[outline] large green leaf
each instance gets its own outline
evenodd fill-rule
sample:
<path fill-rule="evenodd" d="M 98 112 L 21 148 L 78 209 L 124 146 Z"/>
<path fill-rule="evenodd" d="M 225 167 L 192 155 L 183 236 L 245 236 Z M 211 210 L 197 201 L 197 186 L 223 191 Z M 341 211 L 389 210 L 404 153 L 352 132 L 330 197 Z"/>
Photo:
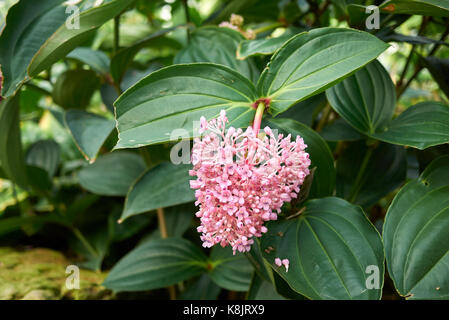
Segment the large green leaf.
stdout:
<path fill-rule="evenodd" d="M 42 0 L 38 1 L 19 1 L 9 9 L 6 20 L 6 25 L 1 34 L 0 39 L 0 63 L 4 78 L 4 84 L 2 95 L 7 96 L 11 95 L 27 77 L 27 68 L 30 63 L 32 58 L 42 45 L 67 19 L 66 9 L 62 4 L 65 0 Z"/>
<path fill-rule="evenodd" d="M 326 91 L 327 97 L 333 109 L 353 127 L 362 133 L 370 137 L 390 143 L 414 147 L 420 149 L 424 149 L 428 147 L 449 142 L 449 107 L 440 103 L 431 101 L 420 103 L 407 109 L 395 119 L 391 120 L 395 107 L 396 99 L 395 88 L 388 73 L 379 62 L 375 61 L 335 86 Z"/>
<path fill-rule="evenodd" d="M 52 178 L 55 174 L 58 168 L 60 159 L 60 153 L 61 151 L 59 145 L 53 140 L 40 140 L 30 146 L 27 151 L 26 156 L 26 161 L 27 165 L 35 166 L 44 170 L 48 173 L 49 178 Z"/>
<path fill-rule="evenodd" d="M 114 0 L 97 7 L 92 8 L 79 14 L 79 24 L 80 28 L 70 28 L 64 23 L 48 38 L 33 58 L 28 68 L 28 74 L 32 77 L 45 70 L 60 59 L 63 58 L 74 49 L 91 37 L 92 33 L 107 21 L 113 18 L 119 14 L 132 4 L 134 0 Z M 64 21 L 68 18 L 66 14 Z"/>
<path fill-rule="evenodd" d="M 377 132 L 371 136 L 375 138 L 390 143 L 414 147 L 420 149 L 424 149 L 433 146 L 443 144 L 449 142 L 449 106 L 443 104 L 438 102 L 430 101 L 423 102 L 408 108 L 390 123 L 386 129 L 382 132 Z"/>
<path fill-rule="evenodd" d="M 207 265 L 207 257 L 195 246 L 190 242 L 181 238 L 169 238 L 150 241 L 144 243 L 130 252 L 117 263 L 110 272 L 103 285 L 108 288 L 117 291 L 138 291 L 149 290 L 166 287 L 188 279 L 205 272 Z"/>
<path fill-rule="evenodd" d="M 366 217 L 362 209 L 338 198 L 333 197 L 307 201 L 305 205 L 307 209 L 297 218 L 267 223 L 268 232 L 262 237 L 261 246 L 263 255 L 277 273 L 296 291 L 312 299 L 377 299 L 381 297 L 384 269 L 384 256 L 382 242 L 379 234 Z M 379 273 L 379 288 L 368 289 L 367 284 L 370 273 L 365 272 L 369 266 L 377 266 Z M 287 273 L 285 268 L 276 266 L 274 259 L 278 257 L 282 259 L 289 259 L 289 269 Z"/>
<path fill-rule="evenodd" d="M 125 196 L 133 182 L 144 173 L 146 167 L 142 157 L 134 153 L 123 151 L 106 154 L 98 158 L 96 162 L 85 167 L 79 171 L 78 176 L 81 186 L 93 193 L 108 196 Z"/>
<path fill-rule="evenodd" d="M 159 208 L 171 206 L 194 201 L 195 200 L 194 191 L 190 189 L 189 182 L 191 178 L 189 174 L 190 165 L 175 165 L 171 163 L 165 162 L 150 169 L 135 182 L 131 187 L 127 195 L 123 212 L 121 218 L 123 220 L 131 216 L 153 210 Z"/>
<path fill-rule="evenodd" d="M 448 276 L 449 256 L 449 235 L 448 231 L 449 225 L 449 155 L 434 160 L 426 169 L 417 180 L 412 181 L 402 188 L 393 201 L 387 213 L 383 230 L 383 234 L 388 270 L 398 292 L 402 295 L 412 299 L 447 299 L 449 295 L 449 280 Z"/>
<path fill-rule="evenodd" d="M 309 154 L 312 162 L 310 168 L 316 167 L 316 169 L 310 195 L 312 197 L 322 197 L 332 195 L 334 190 L 335 185 L 336 173 L 332 154 L 327 144 L 320 136 L 320 135 L 305 125 L 290 119 L 283 119 L 271 119 L 266 122 L 272 128 L 278 129 L 280 133 L 284 132 L 292 135 L 293 139 L 298 135 L 302 137 L 308 146 L 306 150 Z"/>
<path fill-rule="evenodd" d="M 94 93 L 100 84 L 100 80 L 97 75 L 93 70 L 78 69 L 74 70 L 69 70 L 61 74 L 54 85 L 52 94 L 53 100 L 55 103 L 66 109 L 75 108 L 81 109 L 87 107 Z"/>
<path fill-rule="evenodd" d="M 234 291 L 248 291 L 253 271 L 252 266 L 244 254 L 238 253 L 234 255 L 231 247 L 224 248 L 218 245 L 215 245 L 211 252 L 209 263 L 212 265 L 212 269 L 209 274 L 212 280 L 218 285 L 223 288 Z"/>
<path fill-rule="evenodd" d="M 265 69 L 260 78 L 257 86 L 260 95 L 271 99 L 270 110 L 273 115 L 283 112 L 296 103 L 322 91 L 335 84 L 374 59 L 389 46 L 368 33 L 351 29 L 320 28 L 307 32 L 301 33 L 291 38 L 273 55 L 269 64 Z"/>
<path fill-rule="evenodd" d="M 352 144 L 337 160 L 337 182 L 336 195 L 346 199 L 352 203 L 360 205 L 364 207 L 368 207 L 374 204 L 383 197 L 397 188 L 403 183 L 406 177 L 406 172 L 407 166 L 405 149 L 399 146 L 383 143 L 378 146 L 373 150 L 369 150 L 374 146 L 367 147 L 365 141 Z M 357 179 L 366 158 L 368 152 L 369 153 L 365 168 L 359 179 Z"/>
<path fill-rule="evenodd" d="M 395 87 L 388 73 L 385 69 L 378 61 L 374 61 L 348 78 L 326 91 L 327 98 L 334 110 L 338 113 L 355 128 L 361 132 L 367 134 L 371 134 L 383 128 L 391 120 L 395 108 L 396 98 Z"/>
<path fill-rule="evenodd" d="M 248 79 L 227 67 L 213 64 L 197 63 L 196 64 L 176 65 L 158 70 L 140 81 L 124 93 L 115 103 L 116 116 L 119 139 L 116 148 L 129 148 L 165 142 L 179 138 L 170 136 L 175 129 L 183 129 L 192 136 L 200 134 L 193 128 L 195 120 L 199 122 L 200 117 L 204 115 L 207 119 L 216 118 L 222 109 L 226 110 L 231 125 L 235 127 L 248 126 L 254 115 L 255 111 L 252 104 L 256 99 L 254 86 Z"/>
<path fill-rule="evenodd" d="M 413 15 L 415 14 L 429 16 L 436 16 L 449 17 L 449 0 L 391 0 L 390 1 L 386 1 L 380 6 L 380 10 L 386 13 L 401 14 L 409 14 Z"/>
<path fill-rule="evenodd" d="M 22 150 L 19 114 L 19 94 L 0 101 L 0 162 L 3 171 L 9 179 L 23 188 L 27 188 L 27 179 L 24 158 Z"/>
<path fill-rule="evenodd" d="M 100 116 L 80 110 L 68 110 L 65 114 L 65 122 L 77 146 L 85 158 L 90 162 L 94 162 L 101 147 L 115 127 L 115 122 Z"/>
<path fill-rule="evenodd" d="M 176 56 L 174 62 L 179 63 L 210 62 L 227 66 L 239 72 L 246 77 L 256 83 L 259 76 L 259 72 L 254 59 L 238 60 L 236 54 L 239 43 L 245 39 L 239 32 L 228 28 L 223 28 L 212 26 L 199 28 L 192 33 L 189 45 Z"/>

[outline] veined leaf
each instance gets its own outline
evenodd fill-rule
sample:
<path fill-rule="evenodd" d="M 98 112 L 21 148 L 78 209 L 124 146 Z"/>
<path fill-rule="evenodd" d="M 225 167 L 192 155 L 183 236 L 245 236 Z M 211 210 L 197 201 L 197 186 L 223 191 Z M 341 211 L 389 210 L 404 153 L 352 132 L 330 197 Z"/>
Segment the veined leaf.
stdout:
<path fill-rule="evenodd" d="M 260 95 L 271 99 L 270 110 L 274 116 L 286 110 L 294 104 L 326 89 L 340 81 L 373 60 L 389 46 L 368 33 L 350 29 L 320 28 L 307 32 L 301 33 L 291 38 L 273 55 L 269 64 L 265 69 L 258 82 L 258 91 Z"/>
<path fill-rule="evenodd" d="M 410 146 L 420 149 L 424 149 L 433 146 L 449 142 L 449 106 L 443 104 L 438 102 L 430 101 L 423 102 L 408 108 L 390 123 L 386 129 L 382 132 L 377 132 L 371 136 L 375 138 L 389 143 Z"/>
<path fill-rule="evenodd" d="M 209 262 L 212 266 L 212 269 L 209 275 L 216 284 L 223 288 L 234 291 L 248 291 L 253 271 L 253 267 L 247 259 L 244 254 L 239 253 L 233 254 L 231 247 L 222 248 L 221 246 L 217 245 L 212 248 Z"/>
<path fill-rule="evenodd" d="M 391 0 L 383 3 L 380 7 L 381 11 L 386 13 L 401 14 L 415 14 L 429 16 L 434 16 L 449 17 L 449 0 Z"/>
<path fill-rule="evenodd" d="M 199 136 L 198 130 L 194 130 L 194 122 L 199 123 L 200 116 L 204 116 L 208 119 L 216 118 L 222 109 L 226 110 L 230 126 L 239 127 L 247 127 L 253 118 L 255 110 L 251 105 L 256 99 L 254 86 L 249 80 L 227 67 L 213 64 L 197 63 L 196 64 L 176 65 L 161 69 L 144 78 L 124 93 L 115 103 L 117 126 L 119 134 L 119 140 L 115 148 L 134 148 L 178 139 L 177 135 L 171 137 L 172 132 L 177 129 L 182 129 L 191 136 Z"/>
<path fill-rule="evenodd" d="M 122 196 L 126 195 L 131 185 L 145 171 L 146 167 L 142 157 L 137 154 L 125 151 L 120 151 L 107 154 L 98 158 L 96 162 L 85 167 L 79 171 L 78 176 L 81 186 L 93 193 L 108 196 Z"/>
<path fill-rule="evenodd" d="M 115 122 L 100 116 L 80 110 L 68 110 L 65 114 L 65 122 L 79 150 L 88 161 L 94 162 L 100 149 L 115 127 Z"/>
<path fill-rule="evenodd" d="M 108 288 L 117 291 L 138 291 L 149 290 L 166 287 L 191 278 L 205 272 L 207 264 L 207 257 L 195 246 L 187 240 L 180 238 L 168 238 L 149 241 L 142 244 L 130 252 L 117 263 L 110 272 L 103 285 Z"/>
<path fill-rule="evenodd" d="M 18 103 L 20 98 L 20 93 L 9 97 L 0 102 L 0 161 L 2 169 L 8 178 L 21 187 L 25 189 L 28 183 L 26 174 L 26 170 L 24 158 L 22 150 L 19 114 L 20 112 Z"/>
<path fill-rule="evenodd" d="M 396 105 L 396 95 L 394 85 L 388 73 L 385 69 L 378 61 L 374 61 L 348 78 L 326 91 L 327 98 L 335 111 L 339 114 L 355 128 L 361 132 L 367 134 L 371 134 L 384 127 L 391 121 Z"/>
<path fill-rule="evenodd" d="M 92 8 L 83 12 L 79 16 L 79 24 L 80 28 L 68 28 L 64 22 L 50 37 L 46 37 L 47 41 L 42 46 L 33 58 L 28 68 L 28 74 L 32 77 L 45 70 L 60 59 L 63 58 L 74 49 L 80 45 L 91 36 L 93 32 L 107 21 L 113 18 L 127 8 L 135 0 L 114 0 L 97 7 Z M 68 18 L 66 15 L 64 21 Z"/>
<path fill-rule="evenodd" d="M 4 79 L 2 95 L 7 97 L 13 94 L 27 78 L 27 68 L 33 57 L 42 45 L 67 19 L 66 9 L 62 4 L 65 0 L 41 0 L 39 1 L 19 1 L 9 9 L 6 19 L 5 27 L 0 36 L 0 63 Z"/>
<path fill-rule="evenodd" d="M 366 217 L 362 209 L 341 199 L 331 197 L 313 200 L 305 203 L 306 210 L 297 218 L 286 220 L 271 222 L 267 225 L 268 231 L 262 238 L 261 245 L 263 256 L 271 265 L 274 270 L 296 291 L 311 299 L 380 299 L 384 270 L 384 256 L 382 242 L 379 234 Z M 366 273 L 368 266 L 375 266 L 378 272 L 377 279 L 379 287 L 370 289 L 367 288 L 370 273 Z M 289 259 L 289 268 L 288 272 L 282 267 L 275 266 L 275 260 L 278 256 L 281 259 Z"/>
<path fill-rule="evenodd" d="M 449 235 L 448 231 L 449 225 L 449 156 L 443 156 L 433 161 L 425 170 L 418 179 L 410 182 L 397 194 L 388 210 L 383 229 L 383 234 L 388 270 L 398 292 L 410 299 L 446 299 L 449 295 L 449 280 L 447 276 L 449 261 Z"/>
<path fill-rule="evenodd" d="M 189 182 L 191 178 L 189 174 L 190 165 L 176 165 L 166 162 L 150 169 L 137 180 L 131 187 L 127 195 L 123 212 L 121 218 L 123 220 L 131 216 L 164 207 L 172 206 L 194 201 L 195 199 L 193 190 L 191 190 Z"/>

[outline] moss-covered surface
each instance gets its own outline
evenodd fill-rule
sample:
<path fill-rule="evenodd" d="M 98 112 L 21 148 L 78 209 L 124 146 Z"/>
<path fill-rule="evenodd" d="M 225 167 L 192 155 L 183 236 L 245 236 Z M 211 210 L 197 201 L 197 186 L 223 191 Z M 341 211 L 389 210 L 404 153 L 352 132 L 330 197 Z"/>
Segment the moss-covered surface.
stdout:
<path fill-rule="evenodd" d="M 80 289 L 74 289 L 70 290 L 66 288 L 66 280 L 69 274 L 66 274 L 66 267 L 73 264 L 59 252 L 48 249 L 38 248 L 20 251 L 9 248 L 0 248 L 0 300 L 21 299 L 31 300 L 52 299 L 109 299 L 113 298 L 112 293 L 108 290 L 101 286 L 106 274 L 84 270 L 80 270 Z"/>

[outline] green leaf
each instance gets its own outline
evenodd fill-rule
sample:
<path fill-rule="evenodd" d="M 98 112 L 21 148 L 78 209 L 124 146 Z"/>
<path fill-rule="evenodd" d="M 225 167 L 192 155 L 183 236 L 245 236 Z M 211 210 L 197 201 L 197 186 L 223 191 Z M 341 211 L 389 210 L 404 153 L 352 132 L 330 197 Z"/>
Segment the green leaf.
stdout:
<path fill-rule="evenodd" d="M 352 203 L 357 204 L 365 208 L 369 207 L 388 194 L 400 186 L 404 181 L 406 177 L 406 170 L 407 166 L 405 148 L 384 143 L 372 150 L 368 149 L 372 147 L 367 147 L 365 142 L 361 141 L 350 145 L 337 160 L 337 182 L 336 195 L 346 199 Z M 359 179 L 357 179 L 363 165 L 365 157 L 368 152 L 371 152 L 363 172 Z"/>
<path fill-rule="evenodd" d="M 322 139 L 320 135 L 308 127 L 296 121 L 289 119 L 271 119 L 266 122 L 271 128 L 278 129 L 280 133 L 284 132 L 292 135 L 293 139 L 298 135 L 302 137 L 308 146 L 306 150 L 309 154 L 312 162 L 310 168 L 316 167 L 314 178 L 311 190 L 311 197 L 322 197 L 332 195 L 334 190 L 335 185 L 336 173 L 332 154 L 326 142 Z"/>
<path fill-rule="evenodd" d="M 296 104 L 290 108 L 286 111 L 277 116 L 277 118 L 289 118 L 300 122 L 312 128 L 314 120 L 318 114 L 327 102 L 326 95 L 322 93 L 311 97 Z"/>
<path fill-rule="evenodd" d="M 298 218 L 273 222 L 267 224 L 268 232 L 261 238 L 261 246 L 264 258 L 270 263 L 272 267 L 294 290 L 311 299 L 380 299 L 384 270 L 384 256 L 382 242 L 379 234 L 369 221 L 360 207 L 351 204 L 339 198 L 330 197 L 308 201 L 305 205 L 306 211 Z M 368 266 L 377 266 L 379 270 L 379 289 L 368 289 L 366 283 L 370 274 L 366 272 Z M 283 267 L 278 267 L 274 262 L 277 257 L 281 259 L 289 259 L 289 272 Z M 269 246 L 273 249 L 265 251 Z"/>
<path fill-rule="evenodd" d="M 182 293 L 179 299 L 184 300 L 216 300 L 221 290 L 221 288 L 214 283 L 207 274 L 203 274 L 192 284 Z"/>
<path fill-rule="evenodd" d="M 74 49 L 82 44 L 91 37 L 92 33 L 106 22 L 119 14 L 132 4 L 134 0 L 114 0 L 82 12 L 79 16 L 79 24 L 80 28 L 69 28 L 64 24 L 52 34 L 42 46 L 32 60 L 28 68 L 28 74 L 33 77 L 50 67 L 54 63 L 63 58 Z M 67 19 L 67 15 L 64 20 Z"/>
<path fill-rule="evenodd" d="M 85 239 L 87 242 L 87 244 L 82 242 L 77 238 L 72 238 L 70 242 L 70 247 L 84 258 L 84 260 L 78 263 L 79 266 L 90 270 L 99 271 L 101 270 L 102 263 L 108 251 L 110 243 L 110 236 L 108 228 L 105 226 L 101 226 L 92 232 L 85 234 Z"/>
<path fill-rule="evenodd" d="M 97 155 L 101 147 L 104 143 L 115 127 L 115 122 L 100 116 L 80 110 L 68 110 L 65 114 L 65 123 L 78 148 L 85 158 L 92 163 L 96 160 Z"/>
<path fill-rule="evenodd" d="M 27 165 L 34 166 L 45 170 L 50 178 L 54 176 L 58 168 L 60 160 L 60 153 L 61 151 L 59 145 L 53 140 L 41 140 L 36 142 L 28 148 L 26 155 L 26 161 Z"/>
<path fill-rule="evenodd" d="M 124 48 L 117 52 L 113 57 L 111 61 L 110 68 L 112 77 L 117 84 L 121 83 L 123 77 L 126 71 L 133 60 L 135 56 L 142 48 L 149 47 L 163 48 L 164 47 L 172 47 L 176 49 L 180 49 L 181 45 L 175 40 L 170 38 L 165 37 L 166 34 L 174 30 L 174 28 L 167 28 L 158 31 L 145 38 L 141 40 L 129 47 Z"/>
<path fill-rule="evenodd" d="M 28 183 L 27 180 L 24 157 L 22 150 L 19 114 L 19 94 L 7 98 L 0 102 L 0 162 L 4 172 L 8 178 L 21 187 L 25 189 Z"/>
<path fill-rule="evenodd" d="M 82 109 L 89 105 L 89 103 L 94 93 L 99 86 L 100 81 L 95 72 L 91 70 L 78 69 L 76 70 L 70 70 L 63 73 L 59 76 L 53 88 L 52 96 L 55 103 L 66 109 L 75 108 Z"/>
<path fill-rule="evenodd" d="M 277 49 L 281 47 L 283 43 L 287 41 L 292 35 L 285 36 L 283 35 L 278 37 L 265 39 L 247 40 L 241 41 L 237 49 L 237 59 L 242 60 L 254 55 L 269 55 L 274 53 Z"/>
<path fill-rule="evenodd" d="M 246 77 L 256 83 L 260 73 L 257 67 L 254 59 L 248 59 L 244 61 L 238 60 L 236 54 L 239 43 L 245 39 L 239 32 L 232 29 L 212 26 L 208 26 L 197 29 L 192 33 L 190 43 L 186 48 L 179 52 L 174 61 L 175 63 L 180 64 L 199 62 L 209 62 L 224 65 L 239 72 Z"/>
<path fill-rule="evenodd" d="M 420 149 L 424 149 L 428 147 L 449 142 L 449 107 L 440 103 L 431 101 L 420 103 L 407 109 L 395 119 L 391 120 L 395 107 L 396 99 L 395 88 L 388 73 L 379 62 L 375 61 L 335 86 L 326 91 L 327 97 L 333 109 L 352 126 L 362 133 L 372 138 L 395 144 L 410 146 Z"/>
<path fill-rule="evenodd" d="M 168 238 L 149 241 L 144 243 L 130 252 L 117 263 L 110 272 L 103 285 L 107 288 L 117 291 L 140 291 L 161 288 L 189 279 L 202 273 L 206 270 L 207 258 L 197 247 L 187 240 L 180 238 Z"/>
<path fill-rule="evenodd" d="M 176 165 L 166 162 L 158 165 L 150 169 L 137 180 L 131 187 L 127 195 L 123 212 L 121 218 L 123 220 L 131 216 L 153 210 L 159 208 L 167 207 L 194 201 L 194 191 L 190 189 L 190 178 L 189 173 L 190 165 Z"/>
<path fill-rule="evenodd" d="M 201 63 L 196 64 L 176 65 L 161 69 L 144 78 L 124 93 L 115 103 L 117 126 L 119 134 L 119 140 L 115 148 L 130 148 L 176 140 L 179 136 L 171 137 L 171 133 L 177 129 L 183 129 L 191 136 L 199 136 L 198 131 L 193 129 L 194 121 L 199 121 L 200 117 L 204 116 L 208 119 L 216 118 L 222 109 L 226 110 L 230 126 L 239 127 L 246 127 L 252 121 L 255 111 L 251 104 L 256 100 L 255 89 L 252 83 L 238 73 L 224 66 Z"/>
<path fill-rule="evenodd" d="M 38 1 L 19 1 L 9 9 L 5 23 L 5 27 L 0 36 L 0 63 L 4 79 L 4 84 L 2 95 L 7 97 L 13 94 L 27 78 L 27 68 L 30 63 L 32 58 L 46 40 L 56 31 L 59 26 L 65 22 L 67 18 L 66 9 L 62 4 L 65 0 L 42 0 Z"/>
<path fill-rule="evenodd" d="M 381 12 L 393 14 L 400 14 L 421 15 L 430 16 L 445 17 L 449 17 L 449 0 L 391 0 L 385 2 L 380 6 Z"/>
<path fill-rule="evenodd" d="M 395 87 L 388 73 L 382 65 L 376 60 L 357 72 L 352 76 L 348 78 L 326 91 L 327 98 L 333 109 L 343 118 L 356 129 L 365 134 L 372 134 L 386 126 L 391 120 L 395 108 L 396 98 Z"/>
<path fill-rule="evenodd" d="M 261 96 L 271 98 L 270 111 L 274 116 L 286 110 L 296 103 L 321 92 L 342 80 L 374 59 L 389 46 L 368 33 L 351 29 L 320 28 L 307 32 L 301 33 L 291 38 L 273 55 L 269 64 L 265 69 L 258 82 L 258 91 Z"/>
<path fill-rule="evenodd" d="M 253 271 L 253 267 L 247 259 L 244 254 L 239 253 L 233 254 L 232 248 L 228 246 L 224 248 L 216 244 L 212 249 L 209 262 L 212 266 L 212 270 L 210 271 L 209 275 L 214 282 L 221 287 L 233 291 L 248 291 Z"/>
<path fill-rule="evenodd" d="M 109 58 L 104 52 L 96 50 L 86 47 L 78 47 L 68 54 L 67 57 L 68 59 L 72 59 L 83 63 L 89 66 L 94 70 L 99 73 L 105 75 L 109 73 L 109 67 L 110 63 Z"/>
<path fill-rule="evenodd" d="M 123 196 L 127 194 L 128 190 L 137 178 L 141 176 L 146 167 L 142 157 L 134 153 L 121 151 L 123 152 L 115 152 L 107 154 L 98 158 L 96 162 L 85 167 L 79 171 L 78 176 L 81 186 L 91 192 L 96 194 L 110 196 Z"/>
<path fill-rule="evenodd" d="M 449 235 L 447 231 L 449 227 L 449 156 L 443 156 L 433 161 L 421 175 L 418 179 L 410 182 L 397 194 L 388 210 L 383 229 L 383 234 L 388 270 L 398 292 L 410 299 L 446 299 L 449 295 L 449 280 L 447 276 L 447 267 L 449 263 Z"/>
<path fill-rule="evenodd" d="M 183 235 L 192 224 L 193 219 L 197 210 L 193 203 L 187 203 L 171 207 L 164 208 L 164 213 L 167 235 L 167 237 L 182 237 Z M 160 229 L 159 228 L 141 240 L 143 241 L 149 241 L 161 238 L 161 234 Z M 142 215 L 138 215 L 130 218 L 124 221 L 123 223 L 126 223 L 134 218 L 141 216 Z"/>
<path fill-rule="evenodd" d="M 414 147 L 420 149 L 424 149 L 433 146 L 443 144 L 449 142 L 449 106 L 443 104 L 438 102 L 430 101 L 423 102 L 408 108 L 390 123 L 388 127 L 384 131 L 373 134 L 372 137 L 386 142 L 396 144 Z"/>

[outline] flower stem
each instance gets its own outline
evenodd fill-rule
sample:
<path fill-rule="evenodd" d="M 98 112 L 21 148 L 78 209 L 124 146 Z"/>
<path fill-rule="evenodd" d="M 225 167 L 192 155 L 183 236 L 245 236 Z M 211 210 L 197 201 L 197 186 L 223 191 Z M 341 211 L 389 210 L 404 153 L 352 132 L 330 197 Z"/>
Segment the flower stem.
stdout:
<path fill-rule="evenodd" d="M 265 111 L 265 105 L 263 102 L 259 102 L 254 119 L 253 124 L 253 130 L 255 131 L 256 135 L 258 135 L 260 128 L 264 111 Z"/>

